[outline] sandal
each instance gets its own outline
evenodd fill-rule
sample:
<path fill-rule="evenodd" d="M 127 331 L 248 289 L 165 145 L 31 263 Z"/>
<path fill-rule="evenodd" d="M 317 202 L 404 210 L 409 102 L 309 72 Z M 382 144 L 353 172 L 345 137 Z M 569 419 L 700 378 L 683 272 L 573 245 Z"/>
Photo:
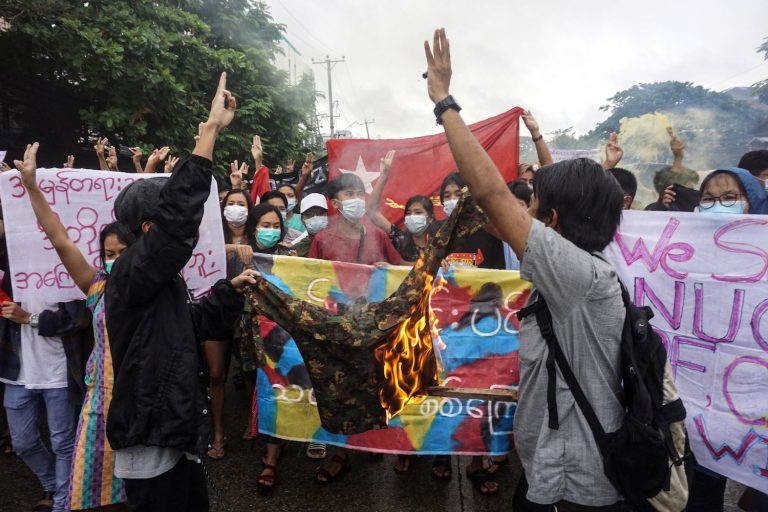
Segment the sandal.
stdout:
<path fill-rule="evenodd" d="M 496 475 L 499 470 L 504 467 L 508 465 L 509 461 L 509 457 L 505 455 L 504 459 L 497 460 L 490 456 L 488 460 L 488 465 L 484 470 L 490 475 Z"/>
<path fill-rule="evenodd" d="M 331 461 L 331 465 L 336 464 L 340 467 L 335 473 L 331 473 L 329 470 L 322 466 L 317 469 L 315 478 L 315 482 L 319 484 L 329 484 L 351 469 L 351 465 L 347 456 L 343 457 L 338 455 L 334 455 Z"/>
<path fill-rule="evenodd" d="M 227 443 L 227 438 L 225 437 L 222 441 L 220 445 L 218 446 L 213 442 L 207 452 L 207 456 L 213 460 L 220 460 L 224 458 L 226 454 L 225 448 Z"/>
<path fill-rule="evenodd" d="M 436 478 L 443 481 L 447 481 L 451 480 L 452 476 L 451 457 L 448 455 L 439 455 L 434 458 L 432 466 L 432 475 Z"/>
<path fill-rule="evenodd" d="M 54 492 L 48 492 L 44 492 L 42 497 L 37 503 L 32 510 L 32 512 L 52 512 L 53 508 L 54 500 Z"/>
<path fill-rule="evenodd" d="M 412 456 L 408 455 L 397 455 L 397 463 L 393 467 L 393 469 L 396 473 L 403 474 L 407 473 L 409 470 L 411 459 Z"/>
<path fill-rule="evenodd" d="M 326 444 L 322 443 L 311 442 L 308 446 L 306 452 L 306 456 L 311 459 L 324 459 L 326 456 L 326 452 L 327 448 Z"/>
<path fill-rule="evenodd" d="M 277 478 L 277 467 L 273 465 L 265 464 L 261 474 L 258 478 L 257 483 L 258 493 L 263 496 L 268 496 L 273 492 Z M 264 474 L 267 470 L 271 471 L 271 474 Z"/>
<path fill-rule="evenodd" d="M 499 484 L 495 479 L 493 474 L 491 474 L 485 469 L 479 469 L 472 471 L 467 466 L 466 474 L 469 479 L 477 491 L 486 496 L 496 495 L 499 491 Z M 495 484 L 495 486 L 490 486 L 487 484 Z"/>

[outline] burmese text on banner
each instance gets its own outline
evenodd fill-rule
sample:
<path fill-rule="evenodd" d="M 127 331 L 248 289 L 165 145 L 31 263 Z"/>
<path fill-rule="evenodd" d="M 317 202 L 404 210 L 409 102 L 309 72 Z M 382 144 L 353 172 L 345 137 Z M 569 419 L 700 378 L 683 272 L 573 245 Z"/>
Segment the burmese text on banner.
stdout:
<path fill-rule="evenodd" d="M 71 279 L 45 234 L 36 221 L 27 192 L 22 183 L 20 173 L 14 170 L 0 174 L 0 196 L 3 210 L 14 296 L 15 301 L 29 300 L 32 295 L 39 297 L 42 292 L 50 302 L 76 300 L 85 297 Z M 38 169 L 37 178 L 39 186 L 49 204 L 66 228 L 69 236 L 90 263 L 100 269 L 99 252 L 99 234 L 103 227 L 114 221 L 113 204 L 120 191 L 137 179 L 162 177 L 162 174 L 136 174 L 76 169 Z M 216 186 L 212 179 L 211 193 L 205 205 L 205 210 L 200 229 L 200 238 L 192 257 L 182 272 L 189 287 L 194 290 L 202 290 L 211 286 L 215 281 L 226 277 L 223 233 Z"/>

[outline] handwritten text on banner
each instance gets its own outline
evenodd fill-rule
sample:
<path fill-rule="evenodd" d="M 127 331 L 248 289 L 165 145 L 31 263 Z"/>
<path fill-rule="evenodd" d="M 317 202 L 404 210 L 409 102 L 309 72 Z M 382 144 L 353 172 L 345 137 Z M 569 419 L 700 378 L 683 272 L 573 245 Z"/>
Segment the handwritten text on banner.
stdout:
<path fill-rule="evenodd" d="M 65 301 L 83 298 L 82 294 L 70 278 L 45 234 L 37 223 L 18 170 L 0 174 L 0 189 L 15 300 L 24 301 L 43 292 L 49 301 Z M 66 227 L 69 236 L 92 265 L 99 267 L 99 234 L 102 228 L 114 220 L 113 203 L 121 190 L 137 179 L 164 176 L 152 174 L 135 174 L 75 169 L 37 169 L 38 185 L 51 206 Z M 215 185 L 212 180 L 211 194 L 205 205 L 205 211 L 200 230 L 200 239 L 191 259 L 182 272 L 191 290 L 208 288 L 217 280 L 225 277 L 225 261 L 223 237 L 218 199 Z"/>
<path fill-rule="evenodd" d="M 768 493 L 768 314 L 768 216 L 709 215 L 694 213 L 675 213 L 627 212 L 624 217 L 619 234 L 607 252 L 638 305 L 650 305 L 657 316 L 651 322 L 665 342 L 678 387 L 687 409 L 687 426 L 692 448 L 700 465 Z"/>

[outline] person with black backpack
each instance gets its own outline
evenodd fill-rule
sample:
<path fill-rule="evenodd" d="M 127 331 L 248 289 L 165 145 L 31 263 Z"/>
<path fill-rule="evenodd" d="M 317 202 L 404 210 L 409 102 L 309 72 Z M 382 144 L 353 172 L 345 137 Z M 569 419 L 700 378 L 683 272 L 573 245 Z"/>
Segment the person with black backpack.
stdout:
<path fill-rule="evenodd" d="M 520 373 L 519 401 L 515 417 L 515 444 L 524 470 L 513 501 L 514 512 L 555 511 L 683 510 L 687 490 L 674 501 L 652 504 L 647 500 L 666 488 L 681 489 L 679 472 L 671 472 L 668 467 L 683 464 L 677 452 L 684 452 L 684 436 L 673 435 L 667 427 L 674 420 L 676 430 L 684 432 L 680 416 L 685 411 L 667 374 L 666 354 L 648 336 L 647 311 L 632 307 L 612 265 L 600 254 L 613 239 L 621 219 L 624 194 L 614 177 L 591 159 L 570 160 L 543 167 L 535 174 L 533 199 L 529 211 L 515 201 L 494 164 L 459 115 L 460 106 L 449 93 L 451 71 L 450 52 L 444 29 L 436 30 L 432 48 L 425 42 L 428 71 L 428 89 L 438 123 L 443 125 L 454 159 L 474 198 L 521 261 L 520 275 L 535 286 L 528 303 L 532 308 L 520 326 Z M 666 402 L 679 409 L 665 422 L 666 440 L 655 422 Z M 654 348 L 644 353 L 642 344 L 635 350 L 631 343 L 636 339 Z M 654 382 L 652 394 L 646 385 L 646 375 Z M 673 441 L 683 440 L 672 450 Z"/>

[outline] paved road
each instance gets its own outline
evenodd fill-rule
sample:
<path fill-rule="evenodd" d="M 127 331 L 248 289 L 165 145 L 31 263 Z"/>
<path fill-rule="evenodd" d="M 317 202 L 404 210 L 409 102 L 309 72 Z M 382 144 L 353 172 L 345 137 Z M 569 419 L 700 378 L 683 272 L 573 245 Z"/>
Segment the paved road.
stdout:
<path fill-rule="evenodd" d="M 318 462 L 307 459 L 304 454 L 305 445 L 301 443 L 289 443 L 280 462 L 277 486 L 273 496 L 266 498 L 257 495 L 255 482 L 260 468 L 259 460 L 263 451 L 263 442 L 245 442 L 239 438 L 245 427 L 248 402 L 243 393 L 228 387 L 228 400 L 225 407 L 230 441 L 226 458 L 221 461 L 206 461 L 213 485 L 208 484 L 213 511 L 246 511 L 267 510 L 271 512 L 290 511 L 409 512 L 444 511 L 456 512 L 473 511 L 510 511 L 513 490 L 520 472 L 519 464 L 516 460 L 502 470 L 500 475 L 501 491 L 496 497 L 484 497 L 473 489 L 462 471 L 470 459 L 453 457 L 453 479 L 449 482 L 437 481 L 430 473 L 431 457 L 417 458 L 406 475 L 397 474 L 392 470 L 393 456 L 375 458 L 367 454 L 357 453 L 352 456 L 353 469 L 331 485 L 322 486 L 314 483 L 314 473 Z M 0 512 L 27 512 L 40 492 L 39 484 L 20 459 L 0 457 Z M 726 512 L 737 512 L 735 504 L 740 494 L 740 486 L 729 485 Z M 223 499 L 218 501 L 215 486 Z"/>

